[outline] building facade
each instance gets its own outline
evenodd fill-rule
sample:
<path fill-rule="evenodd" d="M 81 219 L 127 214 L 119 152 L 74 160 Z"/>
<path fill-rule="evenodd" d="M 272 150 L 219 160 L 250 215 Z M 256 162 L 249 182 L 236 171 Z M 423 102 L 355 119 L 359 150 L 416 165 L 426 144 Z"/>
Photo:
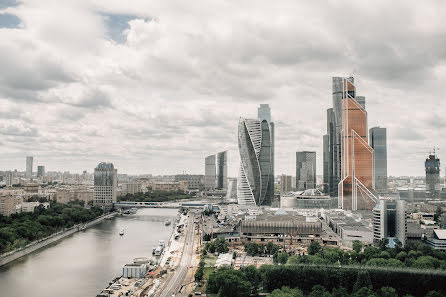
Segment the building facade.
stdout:
<path fill-rule="evenodd" d="M 293 177 L 289 175 L 281 175 L 280 178 L 280 185 L 281 193 L 289 192 L 293 190 L 292 183 L 292 181 Z"/>
<path fill-rule="evenodd" d="M 25 177 L 28 178 L 32 178 L 33 166 L 33 157 L 31 156 L 27 156 L 26 159 L 26 168 Z"/>
<path fill-rule="evenodd" d="M 15 196 L 11 195 L 0 195 L 0 215 L 7 216 L 9 216 L 17 212 L 17 207 L 16 209 L 17 203 L 17 199 Z"/>
<path fill-rule="evenodd" d="M 271 205 L 272 201 L 274 197 L 274 190 L 275 168 L 275 125 L 272 120 L 271 111 L 269 104 L 260 104 L 258 111 L 258 119 L 262 124 L 262 126 L 265 121 L 268 124 L 270 133 L 269 136 L 270 158 L 270 179 L 268 185 L 266 199 L 264 202 L 264 205 Z M 267 145 L 265 140 L 265 146 Z"/>
<path fill-rule="evenodd" d="M 435 153 L 429 155 L 425 162 L 426 182 L 426 198 L 440 198 L 441 185 L 440 182 L 440 159 L 436 157 Z"/>
<path fill-rule="evenodd" d="M 374 171 L 373 156 L 374 152 L 368 143 L 367 138 L 367 113 L 363 107 L 356 101 L 356 88 L 352 81 L 346 78 L 342 82 L 342 89 L 341 106 L 342 110 L 341 117 L 342 122 L 341 131 L 341 179 L 338 186 L 338 192 L 340 207 L 345 210 L 372 210 L 377 200 L 374 188 Z"/>
<path fill-rule="evenodd" d="M 133 195 L 137 193 L 141 193 L 142 191 L 142 184 L 140 183 L 125 183 L 123 184 L 122 185 L 122 195 L 125 195 L 129 194 Z"/>
<path fill-rule="evenodd" d="M 407 218 L 406 205 L 404 200 L 396 200 L 380 199 L 373 210 L 373 217 L 374 239 L 376 241 L 385 240 L 385 239 L 389 240 L 389 245 L 394 246 L 399 241 L 404 246 L 406 241 L 407 227 Z"/>
<path fill-rule="evenodd" d="M 186 181 L 187 183 L 189 191 L 190 190 L 202 190 L 204 187 L 204 175 L 180 174 L 182 175 L 175 175 L 174 180 L 175 182 Z"/>
<path fill-rule="evenodd" d="M 45 166 L 37 166 L 37 177 L 41 177 L 45 176 Z"/>
<path fill-rule="evenodd" d="M 216 156 L 214 155 L 210 155 L 205 158 L 205 167 L 204 186 L 205 190 L 214 190 L 216 187 Z"/>
<path fill-rule="evenodd" d="M 217 184 L 216 185 L 217 189 L 227 189 L 228 185 L 227 178 L 227 151 L 222 151 L 224 152 L 219 152 L 217 155 L 217 168 L 216 166 L 217 171 L 216 176 L 217 180 Z"/>
<path fill-rule="evenodd" d="M 369 130 L 370 144 L 374 151 L 374 161 L 375 183 L 375 190 L 379 193 L 387 193 L 387 145 L 386 128 L 374 127 Z"/>
<path fill-rule="evenodd" d="M 312 189 L 316 188 L 316 152 L 305 151 L 296 152 L 296 186 L 298 191 L 303 191 L 308 189 Z"/>
<path fill-rule="evenodd" d="M 117 176 L 117 169 L 115 169 L 112 163 L 100 162 L 94 171 L 94 199 L 93 201 L 94 205 L 100 206 L 105 210 L 111 210 L 114 202 L 115 204 L 117 200 L 117 185 L 118 181 Z"/>
<path fill-rule="evenodd" d="M 273 197 L 274 185 L 274 179 L 272 175 L 271 150 L 271 135 L 270 126 L 266 120 L 261 121 L 253 119 L 246 119 L 240 118 L 238 129 L 238 142 L 241 164 L 240 162 L 239 175 L 237 181 L 237 197 L 239 205 L 246 206 L 251 206 L 270 205 Z"/>

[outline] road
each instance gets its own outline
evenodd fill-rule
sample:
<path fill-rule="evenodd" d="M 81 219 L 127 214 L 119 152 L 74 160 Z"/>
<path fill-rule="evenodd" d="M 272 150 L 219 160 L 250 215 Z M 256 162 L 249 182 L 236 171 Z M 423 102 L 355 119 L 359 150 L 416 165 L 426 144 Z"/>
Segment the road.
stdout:
<path fill-rule="evenodd" d="M 193 255 L 194 229 L 194 213 L 190 212 L 187 224 L 187 228 L 186 235 L 185 244 L 183 248 L 182 256 L 180 262 L 175 271 L 172 277 L 169 279 L 167 284 L 163 287 L 161 292 L 160 297 L 170 297 L 177 294 L 181 287 L 188 271 L 188 266 L 190 266 Z"/>

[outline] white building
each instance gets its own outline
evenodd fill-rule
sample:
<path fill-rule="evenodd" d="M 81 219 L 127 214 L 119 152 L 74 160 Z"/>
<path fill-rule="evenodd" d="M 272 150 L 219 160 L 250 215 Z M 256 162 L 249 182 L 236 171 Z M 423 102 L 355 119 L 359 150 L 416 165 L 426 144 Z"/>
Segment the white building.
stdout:
<path fill-rule="evenodd" d="M 28 178 L 32 178 L 33 166 L 33 157 L 31 156 L 27 156 L 26 159 L 26 170 L 25 177 Z"/>
<path fill-rule="evenodd" d="M 216 187 L 216 156 L 214 155 L 210 155 L 205 158 L 205 171 L 204 184 L 204 188 L 207 190 L 214 190 Z"/>
<path fill-rule="evenodd" d="M 406 241 L 407 225 L 407 216 L 405 201 L 403 200 L 380 199 L 373 210 L 374 239 L 380 241 L 378 240 L 389 239 L 389 246 L 393 247 L 397 240 L 404 246 Z"/>

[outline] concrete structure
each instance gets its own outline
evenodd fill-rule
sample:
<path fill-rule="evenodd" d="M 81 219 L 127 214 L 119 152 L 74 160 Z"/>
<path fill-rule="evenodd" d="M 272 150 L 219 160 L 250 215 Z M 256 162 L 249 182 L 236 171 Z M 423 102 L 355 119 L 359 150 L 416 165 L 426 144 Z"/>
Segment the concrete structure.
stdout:
<path fill-rule="evenodd" d="M 436 229 L 438 230 L 433 230 L 433 233 L 431 237 L 427 237 L 426 240 L 427 244 L 428 244 L 434 249 L 445 251 L 446 251 L 446 230 L 444 229 Z"/>
<path fill-rule="evenodd" d="M 142 191 L 142 184 L 140 183 L 125 183 L 123 184 L 122 185 L 122 195 L 125 195 L 129 194 L 133 195 L 137 193 L 141 193 Z"/>
<path fill-rule="evenodd" d="M 182 181 L 178 182 L 156 182 L 152 183 L 152 190 L 167 191 L 179 191 L 179 190 L 183 191 L 187 191 L 188 189 L 188 182 L 186 181 Z"/>
<path fill-rule="evenodd" d="M 330 164 L 330 148 L 329 143 L 330 145 L 330 139 L 329 135 L 324 135 L 323 138 L 323 190 L 325 194 L 330 195 L 330 187 L 329 189 L 330 183 L 330 176 L 329 172 Z"/>
<path fill-rule="evenodd" d="M 228 200 L 237 199 L 237 179 L 235 178 L 228 178 L 228 185 L 227 189 L 226 198 Z"/>
<path fill-rule="evenodd" d="M 32 178 L 33 166 L 33 157 L 31 156 L 27 156 L 26 159 L 26 168 L 25 177 L 28 178 Z"/>
<path fill-rule="evenodd" d="M 434 153 L 429 155 L 425 162 L 426 182 L 426 198 L 440 198 L 440 192 L 441 188 L 440 179 L 440 159 L 436 157 L 434 150 Z"/>
<path fill-rule="evenodd" d="M 375 190 L 379 193 L 387 193 L 387 145 L 386 128 L 374 127 L 369 130 L 370 144 L 374 151 L 374 161 L 375 183 Z"/>
<path fill-rule="evenodd" d="M 127 278 L 143 278 L 147 271 L 147 265 L 145 264 L 126 264 L 122 269 L 122 277 Z"/>
<path fill-rule="evenodd" d="M 364 244 L 373 244 L 373 229 L 369 226 L 372 219 L 371 213 L 367 211 L 367 212 L 370 217 L 369 219 L 365 213 L 358 212 L 352 213 L 347 216 L 345 211 L 334 210 L 324 214 L 324 218 L 327 224 L 332 230 L 334 232 L 341 237 L 343 245 L 351 247 L 353 243 L 353 241 L 358 240 Z"/>
<path fill-rule="evenodd" d="M 380 199 L 373 210 L 373 217 L 374 239 L 376 241 L 387 239 L 389 240 L 389 246 L 393 247 L 398 240 L 404 247 L 406 241 L 407 225 L 407 218 L 406 205 L 404 200 L 396 200 Z"/>
<path fill-rule="evenodd" d="M 294 192 L 290 192 L 281 194 L 280 199 L 280 207 L 286 209 L 317 209 L 321 208 L 328 209 L 337 207 L 337 198 L 326 195 L 320 191 L 316 189 L 309 189 L 309 190 Z"/>
<path fill-rule="evenodd" d="M 27 193 L 37 194 L 39 191 L 39 185 L 36 183 L 27 183 L 24 187 L 24 191 Z"/>
<path fill-rule="evenodd" d="M 280 178 L 280 192 L 283 193 L 289 192 L 293 190 L 292 185 L 292 181 L 293 177 L 289 175 L 281 175 Z"/>
<path fill-rule="evenodd" d="M 296 152 L 296 186 L 298 191 L 303 191 L 308 189 L 312 189 L 316 188 L 316 152 L 304 151 Z"/>
<path fill-rule="evenodd" d="M 12 171 L 8 171 L 6 174 L 5 179 L 5 183 L 6 187 L 11 187 L 13 184 L 13 173 Z"/>
<path fill-rule="evenodd" d="M 373 158 L 374 152 L 367 142 L 367 113 L 363 107 L 356 101 L 356 88 L 352 81 L 348 78 L 344 78 L 342 81 L 341 105 L 342 109 L 341 118 L 341 153 L 341 179 L 338 186 L 339 205 L 342 209 L 349 210 L 372 210 L 377 200 L 374 189 L 374 169 Z"/>
<path fill-rule="evenodd" d="M 228 184 L 227 179 L 227 151 L 222 151 L 224 152 L 219 152 L 217 155 L 216 178 L 217 178 L 216 188 L 224 190 L 227 189 Z"/>
<path fill-rule="evenodd" d="M 216 187 L 216 181 L 217 183 L 216 174 L 216 156 L 214 155 L 210 155 L 205 158 L 205 168 L 204 185 L 204 189 L 207 190 L 214 190 Z"/>
<path fill-rule="evenodd" d="M 45 176 L 45 166 L 37 166 L 37 177 L 41 177 Z"/>
<path fill-rule="evenodd" d="M 117 200 L 117 185 L 118 181 L 117 176 L 117 169 L 115 169 L 112 163 L 100 162 L 94 171 L 94 197 L 93 204 L 102 207 L 106 211 L 111 210 L 114 204 Z"/>
<path fill-rule="evenodd" d="M 188 186 L 186 187 L 190 190 L 202 190 L 204 187 L 204 175 L 194 175 L 186 174 L 182 174 L 180 175 L 175 175 L 174 180 L 174 181 L 178 182 L 182 181 L 186 181 Z"/>
<path fill-rule="evenodd" d="M 7 216 L 9 216 L 17 212 L 17 207 L 16 209 L 17 204 L 17 200 L 15 196 L 9 195 L 0 195 L 0 215 Z"/>
<path fill-rule="evenodd" d="M 270 162 L 270 180 L 268 184 L 266 199 L 264 202 L 264 205 L 271 205 L 274 195 L 275 162 L 275 125 L 272 119 L 271 114 L 271 110 L 268 104 L 260 104 L 258 111 L 258 120 L 261 122 L 262 126 L 265 121 L 268 124 L 270 133 L 269 138 Z M 267 151 L 267 145 L 266 136 L 262 134 L 262 138 L 265 138 L 265 141 L 262 140 L 262 151 Z"/>
<path fill-rule="evenodd" d="M 322 226 L 321 222 L 308 222 L 304 216 L 295 215 L 291 215 L 282 209 L 280 209 L 274 213 L 266 213 L 253 216 L 249 216 L 249 219 L 242 220 L 240 224 L 240 239 L 242 243 L 247 242 L 254 242 L 263 243 L 272 242 L 281 245 L 285 244 L 289 245 L 294 243 L 307 242 L 320 238 L 322 231 Z"/>
<path fill-rule="evenodd" d="M 271 205 L 274 193 L 274 182 L 272 156 L 271 147 L 272 143 L 271 139 L 272 133 L 270 129 L 271 127 L 267 120 L 244 119 L 240 118 L 238 129 L 238 143 L 241 163 L 240 161 L 239 175 L 237 181 L 237 197 L 239 205 L 246 207 L 250 207 L 264 205 Z"/>

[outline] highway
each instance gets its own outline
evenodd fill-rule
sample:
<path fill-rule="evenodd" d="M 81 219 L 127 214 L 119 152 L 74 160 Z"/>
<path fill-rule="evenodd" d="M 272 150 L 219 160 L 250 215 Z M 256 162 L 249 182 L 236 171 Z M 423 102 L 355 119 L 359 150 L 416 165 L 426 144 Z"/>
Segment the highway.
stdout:
<path fill-rule="evenodd" d="M 180 262 L 171 278 L 165 281 L 169 282 L 163 286 L 161 294 L 158 296 L 163 297 L 171 297 L 172 295 L 176 296 L 182 285 L 188 271 L 188 266 L 190 266 L 193 255 L 194 231 L 194 213 L 190 212 L 187 224 L 187 228 L 186 235 L 185 244 L 183 248 L 182 256 Z"/>

